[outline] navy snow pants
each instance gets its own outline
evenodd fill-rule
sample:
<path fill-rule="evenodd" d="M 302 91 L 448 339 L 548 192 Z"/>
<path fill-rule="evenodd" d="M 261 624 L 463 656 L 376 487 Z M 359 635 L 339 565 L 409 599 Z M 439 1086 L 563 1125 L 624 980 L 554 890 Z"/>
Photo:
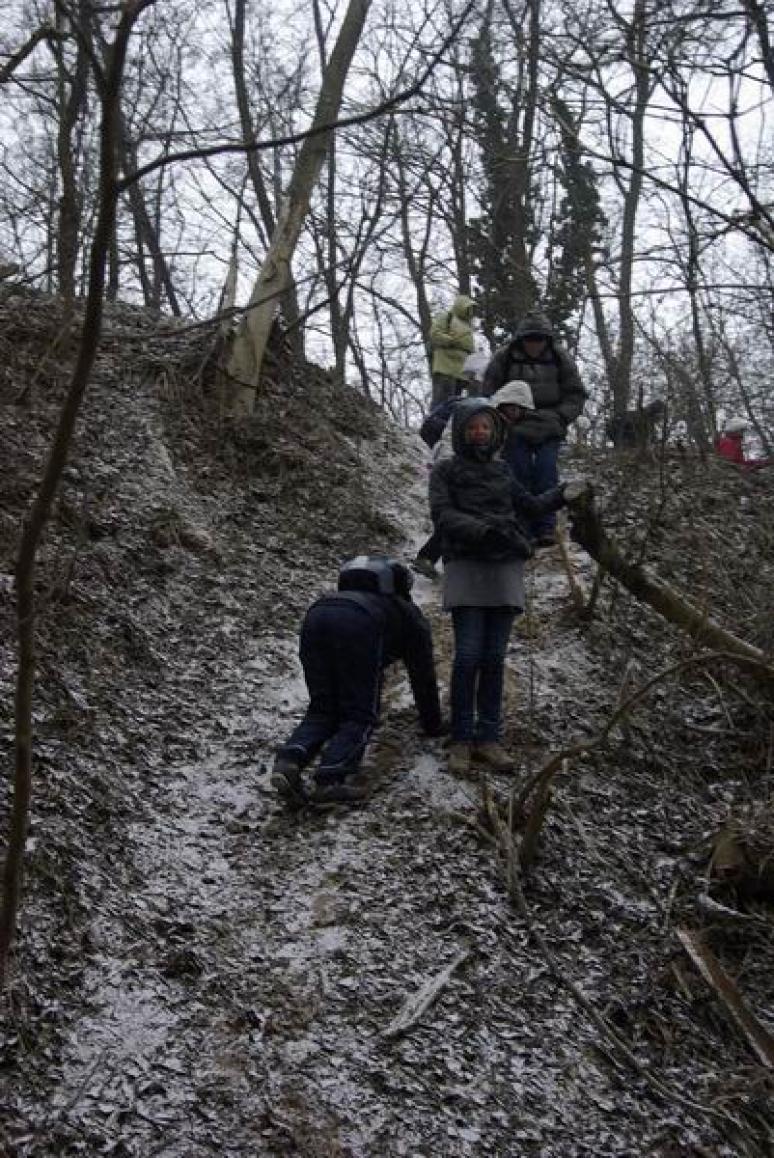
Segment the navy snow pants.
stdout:
<path fill-rule="evenodd" d="M 378 720 L 383 670 L 383 626 L 367 609 L 355 605 L 323 602 L 312 607 L 306 615 L 300 636 L 300 655 L 310 699 L 306 715 L 279 751 L 295 760 L 304 768 L 320 751 L 320 760 L 314 779 L 321 784 L 338 782 L 358 769 L 371 734 Z"/>

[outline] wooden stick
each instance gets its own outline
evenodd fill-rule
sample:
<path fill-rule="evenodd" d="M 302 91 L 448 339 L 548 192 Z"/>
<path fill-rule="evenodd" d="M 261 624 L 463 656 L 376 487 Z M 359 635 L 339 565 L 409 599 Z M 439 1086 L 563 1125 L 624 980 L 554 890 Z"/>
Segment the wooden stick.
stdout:
<path fill-rule="evenodd" d="M 566 525 L 562 522 L 557 524 L 556 537 L 560 555 L 567 576 L 572 602 L 578 611 L 584 611 L 586 607 L 586 600 L 583 589 L 576 575 L 573 563 L 569 553 Z"/>
<path fill-rule="evenodd" d="M 677 934 L 684 948 L 700 973 L 717 995 L 763 1065 L 774 1070 L 774 1036 L 751 1012 L 733 979 L 729 976 L 716 956 L 703 940 L 697 930 L 683 928 L 677 928 Z"/>
<path fill-rule="evenodd" d="M 471 955 L 471 949 L 464 949 L 457 954 L 453 961 L 440 972 L 426 981 L 417 992 L 406 1000 L 402 1008 L 382 1034 L 385 1039 L 392 1039 L 402 1036 L 410 1030 L 433 1003 L 448 983 L 453 974 Z"/>
<path fill-rule="evenodd" d="M 543 824 L 551 802 L 551 789 L 550 782 L 544 782 L 533 797 L 532 806 L 519 849 L 519 861 L 522 869 L 526 870 L 533 862 L 537 851 L 538 838 L 542 830 Z"/>

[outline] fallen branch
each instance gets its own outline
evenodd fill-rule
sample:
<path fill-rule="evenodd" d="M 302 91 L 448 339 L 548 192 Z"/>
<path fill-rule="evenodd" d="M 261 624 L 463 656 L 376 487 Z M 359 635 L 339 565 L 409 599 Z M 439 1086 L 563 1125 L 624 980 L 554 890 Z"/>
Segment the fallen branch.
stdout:
<path fill-rule="evenodd" d="M 471 955 L 470 949 L 464 949 L 458 953 L 454 960 L 439 973 L 427 980 L 415 994 L 407 999 L 402 1008 L 382 1034 L 385 1039 L 393 1039 L 402 1036 L 410 1030 L 436 1000 L 449 981 L 453 974 Z"/>
<path fill-rule="evenodd" d="M 741 1147 L 740 1153 L 751 1154 L 755 1151 L 740 1139 L 738 1123 L 723 1111 L 695 1101 L 660 1078 L 639 1060 L 622 1036 L 586 996 L 564 969 L 542 932 L 532 920 L 523 888 L 513 833 L 503 821 L 489 793 L 487 782 L 482 781 L 482 806 L 491 827 L 489 832 L 471 818 L 463 816 L 459 817 L 497 850 L 509 898 L 514 908 L 524 924 L 528 936 L 542 955 L 552 976 L 571 996 L 601 1035 L 604 1043 L 603 1051 L 614 1064 L 617 1058 L 645 1083 L 655 1097 L 664 1102 L 679 1105 L 695 1115 L 713 1118 L 723 1133 Z"/>
<path fill-rule="evenodd" d="M 705 944 L 698 931 L 685 928 L 677 928 L 677 935 L 687 953 L 702 976 L 717 995 L 763 1065 L 770 1069 L 774 1069 L 774 1037 L 749 1009 L 736 984 L 727 973 L 711 949 Z"/>
<path fill-rule="evenodd" d="M 537 818 L 530 822 L 530 842 L 521 846 L 519 860 L 522 867 L 526 867 L 534 855 L 537 840 L 547 809 L 547 791 L 553 779 L 565 764 L 603 744 L 614 727 L 643 699 L 659 684 L 670 676 L 688 668 L 706 666 L 714 663 L 727 662 L 761 675 L 761 668 L 774 688 L 774 668 L 763 661 L 743 655 L 726 652 L 711 652 L 703 655 L 694 656 L 663 669 L 625 699 L 619 703 L 603 727 L 592 737 L 562 750 L 553 756 L 530 776 L 514 796 L 512 807 L 516 816 L 523 810 L 530 795 L 535 791 L 536 801 L 533 810 Z"/>
<path fill-rule="evenodd" d="M 572 537 L 611 575 L 620 582 L 639 600 L 646 603 L 703 645 L 755 660 L 762 666 L 755 677 L 774 688 L 774 670 L 768 662 L 764 652 L 726 630 L 708 616 L 704 610 L 691 604 L 684 596 L 668 584 L 652 575 L 641 565 L 627 560 L 617 545 L 608 537 L 594 504 L 593 491 L 589 488 L 568 507 L 572 530 Z"/>
<path fill-rule="evenodd" d="M 563 968 L 544 935 L 532 920 L 523 889 L 513 834 L 502 820 L 497 809 L 493 807 L 483 784 L 483 805 L 492 826 L 492 834 L 485 832 L 481 833 L 496 846 L 510 901 L 524 923 L 528 935 L 542 955 L 553 977 L 572 997 L 611 1048 L 604 1050 L 614 1061 L 616 1056 L 649 1087 L 652 1093 L 662 1101 L 679 1105 L 693 1113 L 714 1118 L 724 1132 L 738 1141 L 738 1128 L 736 1122 L 722 1111 L 699 1103 L 688 1097 L 657 1076 L 638 1059 L 628 1044 L 607 1018 L 602 1015 Z M 481 827 L 474 823 L 473 827 L 479 831 Z"/>
<path fill-rule="evenodd" d="M 557 523 L 556 537 L 560 555 L 567 577 L 572 603 L 578 611 L 583 612 L 586 608 L 586 600 L 583 589 L 576 575 L 572 559 L 569 552 L 566 526 L 562 523 Z"/>

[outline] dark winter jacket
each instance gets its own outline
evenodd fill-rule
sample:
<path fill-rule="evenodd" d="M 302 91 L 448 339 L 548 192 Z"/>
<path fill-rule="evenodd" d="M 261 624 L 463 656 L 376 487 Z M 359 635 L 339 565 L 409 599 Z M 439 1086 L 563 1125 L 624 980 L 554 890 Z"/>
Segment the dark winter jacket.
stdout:
<path fill-rule="evenodd" d="M 494 354 L 485 372 L 482 393 L 489 397 L 510 380 L 527 381 L 532 389 L 535 407 L 518 425 L 518 436 L 535 446 L 551 438 L 564 439 L 568 427 L 582 412 L 587 394 L 582 385 L 576 364 L 564 348 L 557 344 L 552 326 L 544 315 L 536 313 L 526 316 L 517 328 L 513 339 Z M 522 343 L 524 338 L 530 335 L 545 337 L 548 344 L 538 360 L 527 357 Z"/>
<path fill-rule="evenodd" d="M 327 605 L 358 606 L 379 623 L 382 630 L 381 667 L 386 667 L 398 660 L 405 664 L 416 707 L 423 730 L 431 735 L 437 734 L 441 726 L 441 713 L 434 662 L 431 628 L 429 622 L 410 598 L 357 591 L 336 591 L 322 596 L 318 603 L 324 601 Z"/>
<path fill-rule="evenodd" d="M 452 436 L 454 456 L 438 463 L 432 470 L 429 487 L 431 513 L 434 525 L 441 535 L 444 561 L 467 558 L 495 562 L 503 562 L 529 558 L 533 553 L 522 517 L 532 518 L 564 506 L 562 487 L 534 497 L 516 480 L 507 464 L 496 456 L 505 434 L 503 420 L 487 399 L 473 398 L 459 401 L 452 416 Z M 498 434 L 486 457 L 464 442 L 464 429 L 471 417 L 482 410 L 495 415 Z"/>
<path fill-rule="evenodd" d="M 433 448 L 441 438 L 453 411 L 462 395 L 441 401 L 430 411 L 421 424 L 419 434 L 428 447 Z"/>

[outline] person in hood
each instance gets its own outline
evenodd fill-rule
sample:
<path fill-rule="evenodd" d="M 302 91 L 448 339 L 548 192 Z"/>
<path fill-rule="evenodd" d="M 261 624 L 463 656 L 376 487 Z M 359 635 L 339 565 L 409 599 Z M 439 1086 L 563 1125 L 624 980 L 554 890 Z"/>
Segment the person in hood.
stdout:
<path fill-rule="evenodd" d="M 429 623 L 411 598 L 412 576 L 406 565 L 385 556 L 359 556 L 341 566 L 337 590 L 319 597 L 306 612 L 300 635 L 300 656 L 310 700 L 305 716 L 277 751 L 272 772 L 272 785 L 291 806 L 300 806 L 309 798 L 313 803 L 356 802 L 363 798 L 367 790 L 359 773 L 366 746 L 378 721 L 383 670 L 398 659 L 404 661 L 422 727 L 427 735 L 438 736 L 443 729 Z M 314 789 L 308 797 L 301 773 L 319 755 L 319 762 L 314 774 Z"/>
<path fill-rule="evenodd" d="M 512 379 L 528 382 L 533 395 L 534 409 L 508 437 L 504 450 L 506 460 L 521 484 L 535 496 L 558 486 L 558 451 L 570 425 L 581 413 L 587 396 L 574 361 L 557 341 L 550 321 L 542 313 L 529 313 L 517 326 L 512 340 L 493 355 L 485 372 L 482 393 L 490 397 Z M 555 544 L 555 515 L 547 512 L 533 520 L 529 530 L 537 546 L 547 546 Z"/>
<path fill-rule="evenodd" d="M 513 760 L 502 744 L 502 704 L 505 656 L 514 618 L 524 610 L 524 563 L 532 553 L 525 521 L 563 507 L 567 500 L 562 486 L 535 497 L 521 485 L 498 454 L 506 437 L 506 421 L 489 399 L 472 398 L 459 401 L 452 415 L 452 457 L 441 460 L 432 470 L 429 486 L 431 516 L 441 539 L 444 564 L 443 607 L 452 614 L 454 652 L 451 681 L 451 742 L 448 769 L 457 776 L 466 774 L 474 760 L 500 772 L 513 769 Z"/>
<path fill-rule="evenodd" d="M 468 383 L 464 371 L 466 358 L 476 350 L 471 319 L 476 305 L 470 297 L 461 294 L 456 297 L 451 308 L 433 317 L 428 341 L 432 352 L 432 406 L 436 407 L 440 403 L 465 393 Z"/>
<path fill-rule="evenodd" d="M 505 447 L 507 448 L 508 439 L 519 431 L 521 426 L 535 409 L 534 399 L 531 388 L 527 382 L 520 380 L 514 380 L 508 382 L 491 396 L 491 402 L 497 409 L 506 422 L 506 434 Z M 507 450 L 503 453 L 507 460 Z"/>
<path fill-rule="evenodd" d="M 519 425 L 535 408 L 531 390 L 527 382 L 516 381 L 508 383 L 490 399 L 505 420 L 508 434 L 519 429 Z M 430 425 L 433 416 L 444 410 L 443 425 L 440 435 L 436 433 L 433 447 L 433 465 L 452 454 L 451 423 L 450 419 L 454 408 L 461 399 L 456 397 L 430 413 L 423 426 L 423 430 Z M 433 581 L 438 578 L 436 566 L 441 556 L 441 536 L 436 530 L 420 548 L 411 564 L 414 570 Z M 441 425 L 437 422 L 434 432 Z"/>

